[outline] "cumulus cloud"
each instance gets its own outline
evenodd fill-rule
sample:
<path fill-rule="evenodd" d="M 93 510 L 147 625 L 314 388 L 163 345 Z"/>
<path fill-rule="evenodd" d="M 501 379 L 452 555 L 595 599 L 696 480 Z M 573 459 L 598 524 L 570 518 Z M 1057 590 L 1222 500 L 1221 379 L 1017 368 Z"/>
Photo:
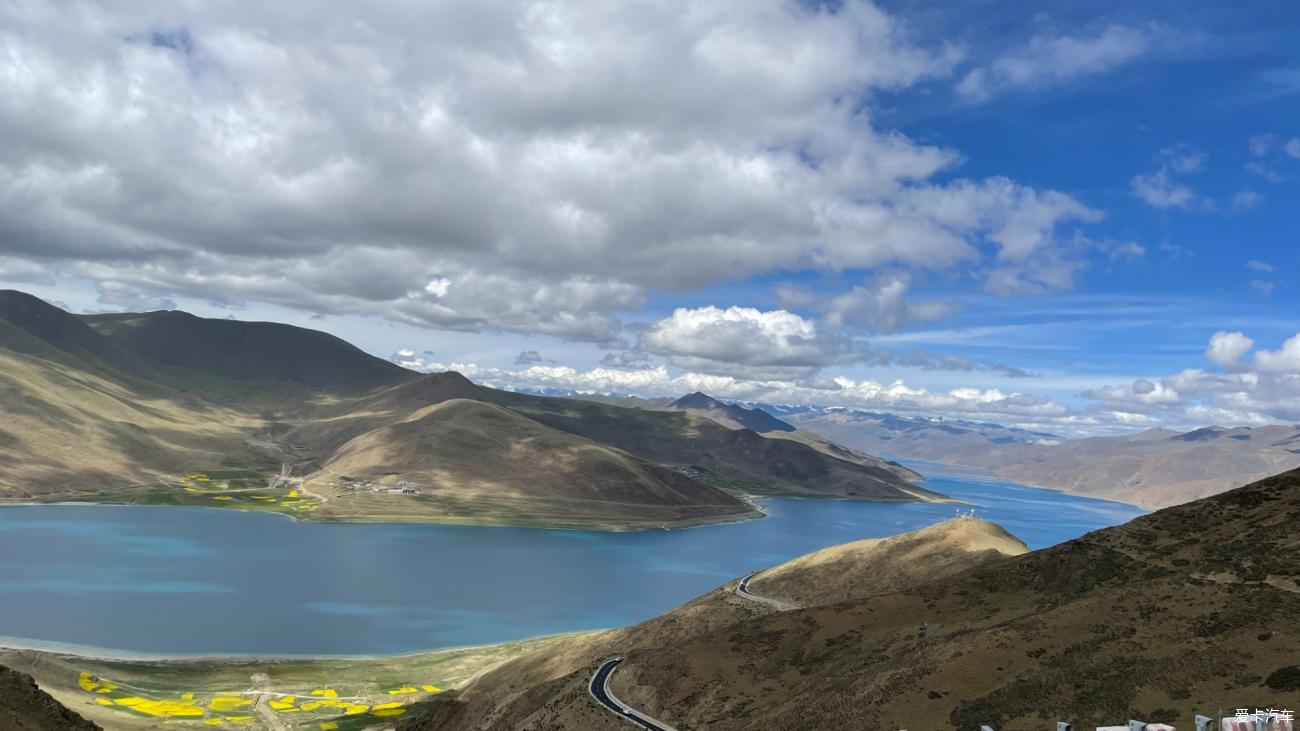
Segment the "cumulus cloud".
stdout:
<path fill-rule="evenodd" d="M 1231 368 L 1236 366 L 1242 357 L 1254 347 L 1254 341 L 1240 332 L 1231 332 L 1219 331 L 1212 336 L 1204 356 L 1210 361 L 1224 368 Z"/>
<path fill-rule="evenodd" d="M 1109 407 L 1130 407 L 1136 405 L 1150 406 L 1155 405 L 1172 405 L 1180 402 L 1181 398 L 1178 392 L 1163 383 L 1157 383 L 1144 379 L 1140 379 L 1128 385 L 1112 386 L 1084 391 L 1083 396 L 1088 399 L 1104 402 Z"/>
<path fill-rule="evenodd" d="M 849 339 L 820 330 L 815 322 L 784 310 L 761 311 L 753 308 L 731 307 L 724 309 L 709 306 L 695 309 L 678 308 L 668 317 L 656 322 L 640 335 L 639 345 L 644 351 L 665 355 L 677 366 L 708 373 L 731 373 L 741 370 L 751 377 L 796 377 L 812 375 L 827 365 L 852 361 L 862 356 Z"/>
<path fill-rule="evenodd" d="M 937 300 L 913 301 L 907 297 L 913 280 L 908 273 L 886 273 L 878 276 L 873 280 L 822 301 L 810 290 L 783 283 L 777 290 L 778 300 L 787 306 L 812 308 L 822 313 L 826 324 L 833 328 L 851 328 L 874 333 L 891 333 L 910 323 L 935 320 L 955 314 L 961 307 L 957 302 Z"/>
<path fill-rule="evenodd" d="M 1138 28 L 1112 24 L 1094 34 L 1080 36 L 1041 34 L 1033 36 L 1026 44 L 995 59 L 986 66 L 973 69 L 962 78 L 956 88 L 959 95 L 972 102 L 984 102 L 1006 91 L 1039 89 L 1059 85 L 1081 77 L 1108 73 L 1145 55 L 1151 49 L 1155 35 L 1166 32 L 1156 28 Z"/>
<path fill-rule="evenodd" d="M 1163 209 L 1170 208 L 1187 208 L 1196 201 L 1196 193 L 1189 185 L 1174 178 L 1170 167 L 1161 165 L 1154 173 L 1137 175 L 1129 182 L 1135 195 L 1152 207 Z"/>
<path fill-rule="evenodd" d="M 1173 426 L 1193 426 L 1214 423 L 1258 424 L 1300 421 L 1300 333 L 1288 339 L 1276 350 L 1256 350 L 1253 359 L 1245 359 L 1256 342 L 1243 333 L 1221 331 L 1213 335 L 1206 350 L 1206 359 L 1226 370 L 1186 369 L 1161 379 L 1140 379 L 1130 384 L 1094 389 L 1083 395 L 1095 401 L 1103 409 L 1118 408 L 1128 412 L 1158 417 L 1161 422 Z"/>
<path fill-rule="evenodd" d="M 649 364 L 653 359 L 651 355 L 642 351 L 634 350 L 607 352 L 601 359 L 602 365 L 617 368 L 638 368 Z"/>
<path fill-rule="evenodd" d="M 1258 351 L 1255 355 L 1254 362 L 1258 370 L 1265 373 L 1300 374 L 1300 333 L 1285 342 L 1279 351 Z"/>
<path fill-rule="evenodd" d="M 106 300 L 192 295 L 225 302 L 263 301 L 325 313 L 359 313 L 441 328 L 535 332 L 608 343 L 620 332 L 616 313 L 639 307 L 647 291 L 688 289 L 781 269 L 840 269 L 884 266 L 951 267 L 995 257 L 1006 267 L 1040 267 L 1062 222 L 1095 220 L 1095 213 L 1065 194 L 1028 188 L 1003 179 L 951 180 L 960 155 L 876 126 L 871 95 L 949 74 L 957 58 L 951 48 L 921 48 L 897 20 L 868 2 L 852 0 L 833 10 L 780 0 L 622 5 L 596 2 L 398 3 L 356 19 L 347 9 L 289 0 L 271 8 L 203 3 L 51 6 L 27 2 L 0 8 L 0 124 L 6 144 L 0 156 L 0 255 L 27 262 L 73 262 L 67 273 L 101 282 Z"/>
<path fill-rule="evenodd" d="M 996 389 L 958 388 L 940 392 L 910 386 L 900 379 L 887 383 L 869 379 L 856 380 L 844 377 L 806 381 L 738 378 L 734 376 L 690 371 L 675 373 L 665 365 L 629 370 L 604 367 L 580 370 L 567 366 L 536 365 L 514 371 L 482 367 L 476 364 L 424 362 L 418 370 L 435 371 L 453 369 L 486 385 L 516 390 L 552 390 L 651 397 L 677 396 L 695 391 L 702 391 L 724 399 L 787 404 L 832 405 L 988 419 L 1025 420 L 1055 419 L 1069 415 L 1066 407 L 1045 397 Z"/>
<path fill-rule="evenodd" d="M 546 361 L 539 351 L 535 350 L 526 350 L 520 352 L 514 359 L 515 365 L 530 365 Z"/>

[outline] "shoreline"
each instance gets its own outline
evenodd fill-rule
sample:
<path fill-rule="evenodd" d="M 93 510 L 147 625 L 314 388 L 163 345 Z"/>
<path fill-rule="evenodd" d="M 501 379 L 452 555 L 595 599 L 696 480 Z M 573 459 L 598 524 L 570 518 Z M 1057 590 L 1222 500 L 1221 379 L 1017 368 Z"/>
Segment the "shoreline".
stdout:
<path fill-rule="evenodd" d="M 94 507 L 210 510 L 231 513 L 260 514 L 280 517 L 296 523 L 315 524 L 420 525 L 522 529 L 608 533 L 620 533 L 682 530 L 722 525 L 766 518 L 768 513 L 754 501 L 777 497 L 781 499 L 799 499 L 794 497 L 762 496 L 745 495 L 740 497 L 749 503 L 754 512 L 737 515 L 729 519 L 673 525 L 622 526 L 610 528 L 594 526 L 589 527 L 525 523 L 489 522 L 450 519 L 446 520 L 428 519 L 408 520 L 353 518 L 334 518 L 320 519 L 306 518 L 277 511 L 206 505 L 187 505 L 70 501 L 42 501 L 22 497 L 21 502 L 8 502 L 9 498 L 0 497 L 0 507 Z"/>
<path fill-rule="evenodd" d="M 208 663 L 227 664 L 293 662 L 371 662 L 471 652 L 519 644 L 607 631 L 612 628 L 596 628 L 530 636 L 497 642 L 381 654 L 338 655 L 324 654 L 282 654 L 266 655 L 231 653 L 170 654 L 141 652 L 54 641 L 0 635 L 0 655 L 8 653 L 32 653 L 83 660 L 134 663 Z"/>

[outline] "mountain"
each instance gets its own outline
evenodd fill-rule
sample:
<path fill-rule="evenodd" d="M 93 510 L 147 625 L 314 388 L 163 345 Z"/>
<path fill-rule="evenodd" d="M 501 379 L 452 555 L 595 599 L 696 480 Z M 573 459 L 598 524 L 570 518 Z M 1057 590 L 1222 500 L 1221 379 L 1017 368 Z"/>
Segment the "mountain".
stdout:
<path fill-rule="evenodd" d="M 1052 434 L 1009 427 L 994 423 L 963 420 L 904 416 L 836 407 L 820 408 L 787 409 L 783 417 L 793 424 L 810 429 L 851 447 L 889 456 L 965 465 L 962 461 L 989 449 L 1011 445 L 1038 445 L 1064 441 L 1061 437 Z"/>
<path fill-rule="evenodd" d="M 91 731 L 100 727 L 86 720 L 64 707 L 37 686 L 30 676 L 0 666 L 0 728 L 10 731 Z"/>
<path fill-rule="evenodd" d="M 759 433 L 779 432 L 793 432 L 797 428 L 757 408 L 746 408 L 739 405 L 724 403 L 698 391 L 674 400 L 667 408 L 674 410 L 687 411 L 705 416 L 731 429 L 749 429 Z"/>
<path fill-rule="evenodd" d="M 858 498 L 896 502 L 942 499 L 875 465 L 835 458 L 806 445 L 723 427 L 703 417 L 504 392 L 481 387 L 454 373 L 421 375 L 377 358 L 325 333 L 279 324 L 206 319 L 180 312 L 75 316 L 28 294 L 0 291 L 0 407 L 8 418 L 0 426 L 0 499 L 179 504 L 266 510 L 313 519 L 439 521 L 600 528 L 650 528 L 735 520 L 760 515 L 738 492 Z"/>
<path fill-rule="evenodd" d="M 1212 716 L 1216 709 L 1284 707 L 1300 692 L 1300 533 L 1300 471 L 1292 471 L 1202 500 L 1166 509 L 1032 553 L 996 527 L 966 518 L 888 540 L 853 544 L 805 557 L 758 574 L 748 585 L 753 594 L 780 593 L 805 607 L 787 612 L 736 595 L 734 582 L 655 619 L 628 628 L 562 641 L 499 666 L 456 693 L 437 699 L 403 729 L 619 729 L 625 722 L 594 703 L 585 686 L 601 660 L 616 654 L 626 658 L 610 681 L 613 693 L 634 708 L 679 728 L 748 729 L 952 728 L 974 731 L 983 723 L 999 729 L 1040 728 L 1062 719 L 1084 729 L 1138 718 L 1190 728 L 1193 710 Z"/>
<path fill-rule="evenodd" d="M 300 459 L 298 470 L 311 493 L 326 498 L 323 515 L 342 518 L 353 507 L 356 482 L 385 487 L 408 485 L 436 503 L 472 501 L 497 513 L 527 514 L 550 524 L 580 515 L 584 521 L 638 520 L 644 524 L 682 524 L 754 515 L 752 508 L 725 490 L 776 495 L 844 497 L 892 502 L 943 499 L 883 468 L 830 457 L 802 443 L 765 437 L 750 430 L 733 430 L 691 413 L 625 408 L 592 401 L 519 394 L 482 387 L 454 372 L 427 375 L 369 395 L 301 423 L 276 438 Z M 628 515 L 627 503 L 635 504 L 637 516 Z"/>
<path fill-rule="evenodd" d="M 1182 433 L 1154 430 L 1123 436 L 1090 438 L 1000 452 L 995 450 L 967 461 L 974 466 L 992 470 L 1008 479 L 1151 507 L 1168 506 L 1221 492 L 1229 487 L 1300 466 L 1300 424 L 1234 428 L 1208 427 Z"/>
<path fill-rule="evenodd" d="M 1153 508 L 1164 507 L 1211 495 L 1300 465 L 1300 426 L 1287 425 L 1229 428 L 1212 426 L 1181 433 L 1163 429 L 1152 429 L 1128 435 L 1067 440 L 1049 434 L 1006 427 L 995 424 L 913 418 L 840 409 L 801 411 L 785 417 L 854 448 L 897 456 L 974 467 L 1013 481 Z"/>
<path fill-rule="evenodd" d="M 266 461 L 245 443 L 256 421 L 240 411 L 168 385 L 170 379 L 149 363 L 113 343 L 78 318 L 27 294 L 0 291 L 0 410 L 6 417 L 0 424 L 0 445 L 6 456 L 0 463 L 0 493 L 21 497 L 70 494 L 73 490 L 115 488 L 133 483 L 146 483 L 199 466 L 246 465 Z"/>
<path fill-rule="evenodd" d="M 684 411 L 703 416 L 730 429 L 748 429 L 771 438 L 787 439 L 805 444 L 830 457 L 889 472 L 907 481 L 920 481 L 923 476 L 895 462 L 880 459 L 864 452 L 846 447 L 832 441 L 813 431 L 798 428 L 773 416 L 761 408 L 747 408 L 737 404 L 725 403 L 701 392 L 694 392 L 669 403 L 663 408 L 667 410 Z"/>
<path fill-rule="evenodd" d="M 347 392 L 362 392 L 408 380 L 412 372 L 387 361 L 373 357 L 339 338 L 317 331 L 276 323 L 201 318 L 181 311 L 157 311 L 144 313 L 82 315 L 82 320 L 116 346 L 144 360 L 190 372 L 201 372 L 229 380 L 292 384 L 314 389 L 326 389 Z"/>

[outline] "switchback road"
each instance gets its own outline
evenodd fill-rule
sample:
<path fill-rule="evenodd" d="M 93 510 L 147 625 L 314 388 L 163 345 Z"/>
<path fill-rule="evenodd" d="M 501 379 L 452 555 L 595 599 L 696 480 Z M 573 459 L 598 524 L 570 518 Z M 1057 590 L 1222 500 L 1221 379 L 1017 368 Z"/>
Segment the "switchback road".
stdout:
<path fill-rule="evenodd" d="M 601 664 L 592 677 L 589 684 L 589 691 L 595 700 L 607 709 L 633 724 L 649 731 L 677 731 L 673 727 L 650 717 L 632 708 L 618 699 L 609 688 L 610 679 L 615 669 L 623 661 L 623 657 L 614 657 Z"/>
<path fill-rule="evenodd" d="M 739 596 L 752 601 L 767 605 L 779 611 L 790 611 L 801 609 L 799 605 L 751 593 L 749 590 L 749 583 L 760 571 L 754 571 L 742 578 L 736 587 L 735 593 Z"/>

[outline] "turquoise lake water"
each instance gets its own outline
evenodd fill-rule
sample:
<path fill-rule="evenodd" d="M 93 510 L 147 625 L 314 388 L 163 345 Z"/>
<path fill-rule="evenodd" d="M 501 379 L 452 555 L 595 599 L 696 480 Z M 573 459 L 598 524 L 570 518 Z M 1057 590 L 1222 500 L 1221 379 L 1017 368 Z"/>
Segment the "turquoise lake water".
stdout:
<path fill-rule="evenodd" d="M 49 505 L 0 507 L 0 637 L 0 644 L 40 647 L 108 648 L 125 654 L 370 655 L 496 642 L 565 631 L 616 626 L 646 619 L 743 574 L 830 545 L 916 529 L 953 516 L 960 506 L 776 499 L 763 501 L 768 518 L 685 530 L 618 533 L 456 526 L 297 523 L 275 515 L 195 508 Z M 925 486 L 973 504 L 978 516 L 997 522 L 1036 549 L 1141 515 L 1136 507 L 1027 487 L 930 463 L 910 464 L 929 477 Z"/>

